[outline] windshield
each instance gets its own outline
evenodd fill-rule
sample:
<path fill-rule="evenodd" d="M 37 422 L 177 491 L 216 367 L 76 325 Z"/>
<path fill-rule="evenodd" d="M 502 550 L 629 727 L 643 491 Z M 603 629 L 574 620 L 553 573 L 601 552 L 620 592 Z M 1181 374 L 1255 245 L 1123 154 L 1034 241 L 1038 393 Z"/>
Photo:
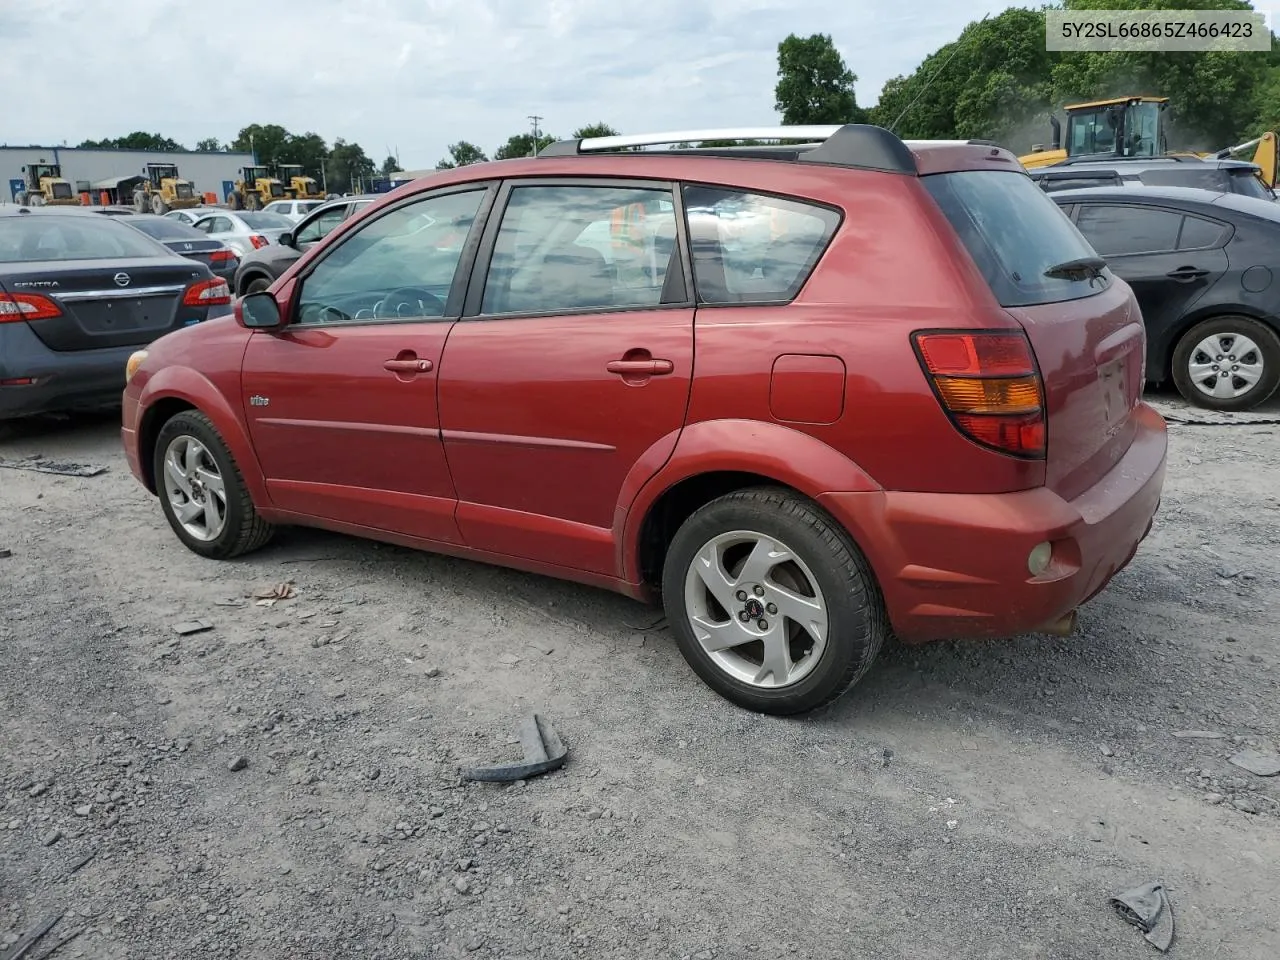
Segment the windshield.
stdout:
<path fill-rule="evenodd" d="M 1098 255 L 1056 204 L 1024 174 L 1004 171 L 966 171 L 927 176 L 921 179 L 959 236 L 1002 306 L 1011 307 L 1058 302 L 1090 296 L 1107 288 L 1110 274 L 1104 270 L 1102 277 L 1072 279 L 1044 276 L 1051 266 Z"/>
<path fill-rule="evenodd" d="M 247 226 L 256 229 L 273 229 L 290 230 L 293 225 L 291 221 L 280 215 L 267 212 L 256 213 L 251 212 L 238 215 Z"/>
<path fill-rule="evenodd" d="M 18 262 L 148 258 L 170 254 L 167 249 L 159 246 L 145 236 L 121 222 L 108 217 L 68 216 L 12 216 L 0 218 L 0 262 L 13 263 Z"/>
<path fill-rule="evenodd" d="M 207 236 L 202 232 L 176 219 L 160 217 L 135 216 L 126 222 L 131 226 L 158 240 L 164 241 L 171 240 L 208 240 Z"/>

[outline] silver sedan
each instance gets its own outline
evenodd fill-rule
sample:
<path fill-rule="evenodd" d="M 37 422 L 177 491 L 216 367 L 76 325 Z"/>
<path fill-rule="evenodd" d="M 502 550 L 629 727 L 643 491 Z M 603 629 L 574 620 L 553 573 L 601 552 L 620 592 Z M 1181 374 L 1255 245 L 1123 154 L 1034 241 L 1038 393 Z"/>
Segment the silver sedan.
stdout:
<path fill-rule="evenodd" d="M 265 212 L 234 211 L 220 209 L 197 219 L 193 226 L 210 237 L 221 241 L 236 252 L 241 259 L 253 251 L 278 241 L 279 237 L 293 228 L 291 221 L 278 215 Z"/>

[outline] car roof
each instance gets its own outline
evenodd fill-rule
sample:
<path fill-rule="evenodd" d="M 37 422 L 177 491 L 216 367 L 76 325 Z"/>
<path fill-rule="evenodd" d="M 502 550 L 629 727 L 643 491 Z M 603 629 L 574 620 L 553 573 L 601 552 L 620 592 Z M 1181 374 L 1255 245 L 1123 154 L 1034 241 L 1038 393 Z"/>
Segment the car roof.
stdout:
<path fill-rule="evenodd" d="M 1119 202 L 1128 204 L 1171 205 L 1193 209 L 1211 206 L 1217 210 L 1230 211 L 1280 223 L 1280 202 L 1258 197 L 1191 187 L 1126 185 L 1120 186 L 1083 187 L 1049 192 L 1048 196 L 1059 204 L 1075 202 Z"/>
<path fill-rule="evenodd" d="M 96 209 L 79 206 L 38 206 L 34 207 L 2 205 L 0 209 L 0 216 L 81 216 L 93 214 Z"/>
<path fill-rule="evenodd" d="M 1106 158 L 1069 160 L 1048 166 L 1028 169 L 1028 173 L 1034 177 L 1058 174 L 1065 175 L 1079 171 L 1114 171 L 1122 173 L 1137 173 L 1152 169 L 1202 169 L 1207 168 L 1222 169 L 1261 170 L 1259 166 L 1248 161 L 1231 158 L 1206 158 L 1187 156 L 1164 156 L 1159 157 Z"/>

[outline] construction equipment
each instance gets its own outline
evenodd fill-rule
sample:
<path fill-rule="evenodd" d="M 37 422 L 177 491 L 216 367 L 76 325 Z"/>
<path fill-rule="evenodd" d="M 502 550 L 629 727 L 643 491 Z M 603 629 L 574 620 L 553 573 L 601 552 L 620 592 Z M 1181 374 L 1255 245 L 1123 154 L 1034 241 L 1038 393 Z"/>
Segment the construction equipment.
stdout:
<path fill-rule="evenodd" d="M 173 209 L 183 209 L 198 206 L 201 202 L 191 182 L 181 178 L 176 165 L 167 163 L 149 162 L 142 168 L 146 178 L 134 189 L 134 209 L 140 213 L 150 212 L 156 215 L 162 215 Z"/>
<path fill-rule="evenodd" d="M 1129 96 L 1064 106 L 1068 124 L 1064 146 L 1060 120 L 1050 115 L 1054 139 L 1047 150 L 1041 145 L 1033 145 L 1032 152 L 1019 158 L 1024 167 L 1031 169 L 1046 167 L 1077 160 L 1097 160 L 1183 156 L 1205 159 L 1228 159 L 1253 150 L 1253 156 L 1245 158 L 1260 168 L 1259 178 L 1269 189 L 1274 187 L 1278 178 L 1277 134 L 1270 131 L 1246 143 L 1216 151 L 1200 152 L 1169 150 L 1166 132 L 1169 97 Z"/>
<path fill-rule="evenodd" d="M 277 164 L 277 176 L 284 186 L 285 198 L 295 200 L 323 200 L 325 196 L 324 192 L 314 178 L 304 174 L 302 164 Z"/>
<path fill-rule="evenodd" d="M 228 206 L 234 210 L 260 210 L 273 200 L 285 199 L 285 191 L 279 178 L 271 177 L 266 166 L 247 166 L 240 169 L 240 178 L 225 198 Z"/>
<path fill-rule="evenodd" d="M 60 165 L 41 162 L 21 167 L 24 174 L 24 190 L 17 195 L 18 205 L 37 206 L 79 205 L 79 201 L 75 194 L 70 182 L 61 177 Z"/>

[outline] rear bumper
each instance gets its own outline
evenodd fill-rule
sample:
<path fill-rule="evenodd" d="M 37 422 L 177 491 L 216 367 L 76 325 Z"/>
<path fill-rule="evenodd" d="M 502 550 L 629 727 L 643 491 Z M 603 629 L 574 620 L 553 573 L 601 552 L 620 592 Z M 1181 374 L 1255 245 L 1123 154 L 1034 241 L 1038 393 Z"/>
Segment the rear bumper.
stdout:
<path fill-rule="evenodd" d="M 37 340 L 25 324 L 5 324 L 0 329 L 0 380 L 31 379 L 34 383 L 19 385 L 0 385 L 0 420 L 53 412 L 118 405 L 125 385 L 125 371 L 127 360 L 137 347 L 115 347 L 96 350 L 57 352 L 51 351 Z"/>
<path fill-rule="evenodd" d="M 906 642 L 973 637 L 1006 637 L 1035 631 L 1056 621 L 1099 592 L 1130 560 L 1150 529 L 1160 499 L 1165 471 L 1167 440 L 1165 421 L 1147 404 L 1139 404 L 1134 442 L 1124 456 L 1098 483 L 1070 502 L 1044 487 L 1014 493 L 987 495 L 882 492 L 824 494 L 820 502 L 856 535 L 878 577 L 895 633 Z M 1045 541 L 1053 544 L 1053 561 L 1044 573 L 1032 578 L 1026 562 L 1033 547 Z"/>

